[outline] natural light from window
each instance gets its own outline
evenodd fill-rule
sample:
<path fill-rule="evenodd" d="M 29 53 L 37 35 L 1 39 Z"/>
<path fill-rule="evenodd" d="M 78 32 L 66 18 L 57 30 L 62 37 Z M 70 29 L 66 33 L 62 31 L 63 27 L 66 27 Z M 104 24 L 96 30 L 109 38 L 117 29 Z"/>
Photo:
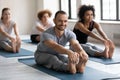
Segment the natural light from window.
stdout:
<path fill-rule="evenodd" d="M 116 18 L 116 0 L 103 0 L 103 19 L 108 19 L 115 20 Z"/>

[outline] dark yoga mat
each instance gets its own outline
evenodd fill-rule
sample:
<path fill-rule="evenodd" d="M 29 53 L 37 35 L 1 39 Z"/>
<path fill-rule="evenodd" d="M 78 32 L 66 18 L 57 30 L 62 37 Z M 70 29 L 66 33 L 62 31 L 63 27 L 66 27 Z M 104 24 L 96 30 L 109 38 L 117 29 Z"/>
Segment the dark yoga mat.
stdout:
<path fill-rule="evenodd" d="M 34 52 L 24 49 L 21 48 L 19 53 L 15 53 L 9 52 L 2 50 L 0 50 L 0 55 L 6 57 L 16 57 L 25 56 L 29 56 L 34 55 Z"/>
<path fill-rule="evenodd" d="M 76 74 L 72 74 L 63 72 L 59 72 L 49 69 L 46 68 L 42 66 L 38 66 L 35 62 L 34 58 L 26 58 L 22 59 L 18 59 L 18 61 L 32 67 L 39 70 L 44 72 L 48 74 L 58 78 L 62 80 L 99 80 L 109 78 L 116 76 L 115 75 L 100 71 L 89 67 L 86 67 L 86 69 L 84 73 L 82 74 L 78 73 Z"/>

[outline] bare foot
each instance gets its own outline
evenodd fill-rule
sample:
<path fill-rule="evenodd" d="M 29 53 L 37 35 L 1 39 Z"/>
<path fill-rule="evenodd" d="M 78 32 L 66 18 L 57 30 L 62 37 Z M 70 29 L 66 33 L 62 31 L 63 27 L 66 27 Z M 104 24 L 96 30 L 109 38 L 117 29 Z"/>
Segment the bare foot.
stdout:
<path fill-rule="evenodd" d="M 77 68 L 77 72 L 83 73 L 85 69 L 85 66 L 87 61 L 81 60 L 79 60 L 79 62 L 76 67 Z"/>
<path fill-rule="evenodd" d="M 76 64 L 73 63 L 69 63 L 69 67 L 70 73 L 75 74 L 76 72 Z"/>
<path fill-rule="evenodd" d="M 19 53 L 21 45 L 21 42 L 17 42 L 16 48 L 16 52 Z"/>
<path fill-rule="evenodd" d="M 109 47 L 107 46 L 105 46 L 105 49 L 103 53 L 102 53 L 105 58 L 109 58 L 109 53 L 108 55 Z"/>
<path fill-rule="evenodd" d="M 14 53 L 16 53 L 16 42 L 14 42 L 16 41 L 12 42 L 12 48 Z"/>
<path fill-rule="evenodd" d="M 77 72 L 83 73 L 85 69 L 85 63 L 81 63 L 77 64 L 76 69 L 77 67 Z"/>
<path fill-rule="evenodd" d="M 115 46 L 112 41 L 109 41 L 109 50 L 108 55 L 109 53 L 109 58 L 112 58 L 114 51 Z"/>

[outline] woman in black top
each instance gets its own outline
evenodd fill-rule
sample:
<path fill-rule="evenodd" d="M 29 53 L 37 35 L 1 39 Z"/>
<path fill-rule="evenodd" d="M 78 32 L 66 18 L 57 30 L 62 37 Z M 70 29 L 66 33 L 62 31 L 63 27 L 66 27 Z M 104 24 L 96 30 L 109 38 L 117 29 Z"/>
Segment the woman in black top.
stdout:
<path fill-rule="evenodd" d="M 112 58 L 115 46 L 114 46 L 113 42 L 109 39 L 108 38 L 106 34 L 104 32 L 101 27 L 97 22 L 93 21 L 93 19 L 95 16 L 95 10 L 93 6 L 91 5 L 82 5 L 79 9 L 78 15 L 79 21 L 75 24 L 73 32 L 75 33 L 79 42 L 87 53 L 92 56 L 101 57 L 108 58 Z M 89 36 L 98 40 L 102 42 L 103 42 L 104 46 L 105 44 L 105 48 L 106 49 L 102 50 L 99 48 L 96 47 L 96 46 L 86 43 L 88 42 L 87 39 L 88 41 L 88 36 Z M 96 29 L 99 34 L 99 35 L 96 34 L 91 31 L 94 29 Z"/>

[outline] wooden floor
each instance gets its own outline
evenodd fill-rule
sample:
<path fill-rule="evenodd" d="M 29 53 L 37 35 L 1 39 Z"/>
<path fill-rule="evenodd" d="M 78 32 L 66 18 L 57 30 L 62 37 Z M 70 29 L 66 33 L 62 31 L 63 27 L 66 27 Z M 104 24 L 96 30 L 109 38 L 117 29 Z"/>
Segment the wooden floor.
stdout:
<path fill-rule="evenodd" d="M 40 71 L 28 66 L 23 64 L 19 62 L 18 61 L 19 58 L 27 58 L 32 57 L 34 56 L 30 56 L 18 57 L 6 58 L 2 56 L 0 56 L 0 80 L 60 80 L 57 78 L 52 76 Z M 117 74 L 115 75 L 120 76 L 120 64 L 105 65 L 103 64 L 92 61 L 89 60 L 87 64 L 87 66 L 89 66 L 90 67 L 98 70 L 107 72 L 113 74 Z M 22 42 L 22 46 L 21 47 L 28 50 L 35 51 L 35 50 L 37 46 L 38 45 L 34 45 Z M 116 48 L 116 51 L 120 51 L 120 47 L 118 45 Z"/>

